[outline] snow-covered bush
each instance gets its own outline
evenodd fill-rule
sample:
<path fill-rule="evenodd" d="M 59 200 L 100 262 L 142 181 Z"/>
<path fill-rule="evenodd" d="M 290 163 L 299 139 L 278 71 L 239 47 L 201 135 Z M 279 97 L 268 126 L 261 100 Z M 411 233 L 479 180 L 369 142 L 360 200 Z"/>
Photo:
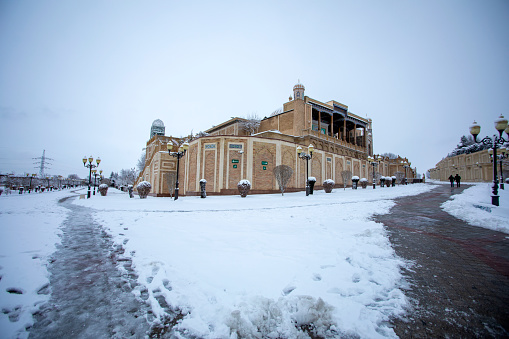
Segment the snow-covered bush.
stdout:
<path fill-rule="evenodd" d="M 368 182 L 369 181 L 365 178 L 361 178 L 359 182 L 360 182 L 362 188 L 365 189 L 366 189 Z"/>
<path fill-rule="evenodd" d="M 143 181 L 139 183 L 136 187 L 141 200 L 147 197 L 151 189 L 151 184 L 147 181 Z"/>
<path fill-rule="evenodd" d="M 249 192 L 251 187 L 251 183 L 247 180 L 244 179 L 244 180 L 239 181 L 238 185 L 237 186 L 240 194 L 243 198 L 247 196 L 248 192 Z"/>
<path fill-rule="evenodd" d="M 107 194 L 108 189 L 108 185 L 106 184 L 101 184 L 98 189 L 101 195 L 102 196 L 106 196 Z"/>
<path fill-rule="evenodd" d="M 134 197 L 133 190 L 133 185 L 128 185 L 127 189 L 129 194 L 129 197 L 132 198 Z"/>
<path fill-rule="evenodd" d="M 328 179 L 323 182 L 323 186 L 325 191 L 325 193 L 331 193 L 333 188 L 335 184 L 335 183 L 332 179 Z"/>

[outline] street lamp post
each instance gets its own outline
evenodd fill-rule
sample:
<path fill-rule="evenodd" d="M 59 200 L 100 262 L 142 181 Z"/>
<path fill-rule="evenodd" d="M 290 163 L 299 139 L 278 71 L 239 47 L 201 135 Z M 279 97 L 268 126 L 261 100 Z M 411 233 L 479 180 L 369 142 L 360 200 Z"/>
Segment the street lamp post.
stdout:
<path fill-rule="evenodd" d="M 492 205 L 499 206 L 498 186 L 497 167 L 497 147 L 509 142 L 502 137 L 504 131 L 509 135 L 508 120 L 501 115 L 498 119 L 495 120 L 495 129 L 499 132 L 499 136 L 495 135 L 491 138 L 487 136 L 481 140 L 477 142 L 477 137 L 480 132 L 480 126 L 474 121 L 470 128 L 470 132 L 474 138 L 475 143 L 482 143 L 486 145 L 491 145 L 493 149 L 493 176 Z"/>
<path fill-rule="evenodd" d="M 405 170 L 405 176 L 404 181 L 405 179 L 405 185 L 407 185 L 407 169 L 411 167 L 409 165 L 405 165 L 403 166 Z"/>
<path fill-rule="evenodd" d="M 177 171 L 175 187 L 175 196 L 174 200 L 178 200 L 179 186 L 179 165 L 180 159 L 184 156 L 186 152 L 189 147 L 189 143 L 185 142 L 179 147 L 178 152 L 172 152 L 171 150 L 173 146 L 172 144 L 168 143 L 167 146 L 168 151 L 170 156 L 177 158 Z"/>
<path fill-rule="evenodd" d="M 94 178 L 94 183 L 93 187 L 94 187 L 93 191 L 93 195 L 95 195 L 96 187 L 96 181 L 97 177 L 98 173 L 97 175 L 97 170 L 95 169 L 93 170 L 92 171 Z"/>
<path fill-rule="evenodd" d="M 505 147 L 500 148 L 500 154 L 498 157 L 500 165 L 500 181 L 499 185 L 500 189 L 504 190 L 505 189 L 504 185 L 503 168 L 503 160 L 507 158 L 509 156 L 506 154 L 507 150 Z"/>
<path fill-rule="evenodd" d="M 378 157 L 378 156 L 375 155 L 371 158 L 368 157 L 368 160 L 371 164 L 373 168 L 373 180 L 372 178 L 373 184 L 373 189 L 376 189 L 375 171 L 375 167 L 378 166 L 378 165 L 380 161 Z"/>
<path fill-rule="evenodd" d="M 101 161 L 102 160 L 98 157 L 96 160 L 96 165 L 92 164 L 93 160 L 94 160 L 92 156 L 88 157 L 88 159 L 86 156 L 82 158 L 84 167 L 89 168 L 89 178 L 88 189 L 87 198 L 90 198 L 91 196 L 91 180 L 92 168 L 94 168 L 98 167 Z M 87 160 L 88 160 L 88 164 L 87 165 Z"/>
<path fill-rule="evenodd" d="M 29 189 L 29 193 L 31 193 L 32 183 L 33 178 L 35 178 L 36 174 L 31 174 L 30 181 Z"/>
<path fill-rule="evenodd" d="M 309 196 L 310 191 L 309 180 L 309 168 L 308 163 L 310 159 L 311 159 L 313 154 L 314 148 L 312 144 L 311 143 L 308 147 L 308 154 L 302 152 L 302 147 L 298 146 L 297 149 L 297 153 L 299 158 L 305 160 L 306 160 L 306 196 Z"/>

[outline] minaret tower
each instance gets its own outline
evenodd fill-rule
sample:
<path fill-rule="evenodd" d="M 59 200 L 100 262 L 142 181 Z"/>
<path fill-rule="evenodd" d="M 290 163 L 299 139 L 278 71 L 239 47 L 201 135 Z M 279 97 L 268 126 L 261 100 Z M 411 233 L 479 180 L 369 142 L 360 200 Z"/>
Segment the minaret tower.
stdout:
<path fill-rule="evenodd" d="M 294 100 L 303 100 L 304 98 L 304 93 L 305 89 L 304 85 L 300 84 L 300 79 L 297 84 L 293 87 L 294 96 Z"/>

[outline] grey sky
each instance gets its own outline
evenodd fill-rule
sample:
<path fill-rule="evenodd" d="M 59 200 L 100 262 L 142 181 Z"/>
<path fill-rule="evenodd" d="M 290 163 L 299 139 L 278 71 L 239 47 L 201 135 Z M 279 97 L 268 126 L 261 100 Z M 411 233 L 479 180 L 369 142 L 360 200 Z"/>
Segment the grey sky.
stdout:
<path fill-rule="evenodd" d="M 35 173 L 32 157 L 39 157 L 46 148 L 46 155 L 54 159 L 50 174 L 87 174 L 80 160 L 85 154 L 102 157 L 101 167 L 107 173 L 134 166 L 148 138 L 152 121 L 158 118 L 165 122 L 167 135 L 181 136 L 207 129 L 232 117 L 255 113 L 263 118 L 286 102 L 298 78 L 306 86 L 306 95 L 321 101 L 335 100 L 347 105 L 352 113 L 373 119 L 375 153 L 391 152 L 408 157 L 421 174 L 432 167 L 455 147 L 474 119 L 482 126 L 481 135 L 494 134 L 493 122 L 501 113 L 509 118 L 509 1 L 402 1 L 217 1 L 28 1 L 0 0 L 0 172 Z"/>

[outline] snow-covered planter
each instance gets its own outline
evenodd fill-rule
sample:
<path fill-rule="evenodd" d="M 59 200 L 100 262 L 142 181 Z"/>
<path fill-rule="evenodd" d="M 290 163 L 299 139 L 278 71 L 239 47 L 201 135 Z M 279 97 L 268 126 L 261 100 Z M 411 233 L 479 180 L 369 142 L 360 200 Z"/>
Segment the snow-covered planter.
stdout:
<path fill-rule="evenodd" d="M 380 186 L 383 187 L 384 187 L 385 182 L 386 178 L 383 176 L 381 176 L 380 179 Z"/>
<path fill-rule="evenodd" d="M 101 195 L 102 196 L 106 196 L 107 194 L 108 189 L 108 185 L 106 184 L 101 184 L 98 189 Z"/>
<path fill-rule="evenodd" d="M 145 199 L 148 195 L 150 192 L 151 188 L 151 184 L 147 181 L 142 181 L 137 185 L 137 189 L 140 199 Z"/>
<path fill-rule="evenodd" d="M 366 189 L 368 182 L 369 181 L 365 178 L 361 178 L 359 182 L 360 182 L 362 188 L 365 189 Z"/>
<path fill-rule="evenodd" d="M 506 178 L 505 181 L 505 183 L 509 184 L 509 178 Z M 0 194 L 1 194 L 1 193 L 0 192 Z"/>
<path fill-rule="evenodd" d="M 246 197 L 250 190 L 251 186 L 250 182 L 249 181 L 244 179 L 244 180 L 239 181 L 238 185 L 237 186 L 241 197 Z"/>
<path fill-rule="evenodd" d="M 313 193 L 314 186 L 316 182 L 316 178 L 314 177 L 308 177 L 309 193 L 310 194 L 312 195 Z"/>
<path fill-rule="evenodd" d="M 4 190 L 1 186 L 0 189 L 0 196 L 4 191 Z"/>
<path fill-rule="evenodd" d="M 391 187 L 392 185 L 392 177 L 385 177 L 385 181 L 386 187 Z"/>
<path fill-rule="evenodd" d="M 397 177 L 395 176 L 390 177 L 392 178 L 392 186 L 395 187 L 397 181 Z"/>
<path fill-rule="evenodd" d="M 127 190 L 129 194 L 129 197 L 132 198 L 134 197 L 133 190 L 133 185 L 128 185 Z M 124 191 L 123 189 L 122 191 Z"/>
<path fill-rule="evenodd" d="M 41 192 L 44 192 L 46 188 L 43 186 L 40 188 Z"/>
<path fill-rule="evenodd" d="M 360 179 L 358 176 L 352 176 L 352 189 L 357 189 L 358 183 Z"/>
<path fill-rule="evenodd" d="M 200 185 L 201 198 L 206 198 L 206 183 L 207 183 L 206 179 L 202 179 L 199 181 Z"/>
<path fill-rule="evenodd" d="M 332 179 L 328 179 L 323 182 L 323 186 L 325 191 L 325 193 L 331 193 L 333 188 L 335 184 L 335 183 Z"/>

